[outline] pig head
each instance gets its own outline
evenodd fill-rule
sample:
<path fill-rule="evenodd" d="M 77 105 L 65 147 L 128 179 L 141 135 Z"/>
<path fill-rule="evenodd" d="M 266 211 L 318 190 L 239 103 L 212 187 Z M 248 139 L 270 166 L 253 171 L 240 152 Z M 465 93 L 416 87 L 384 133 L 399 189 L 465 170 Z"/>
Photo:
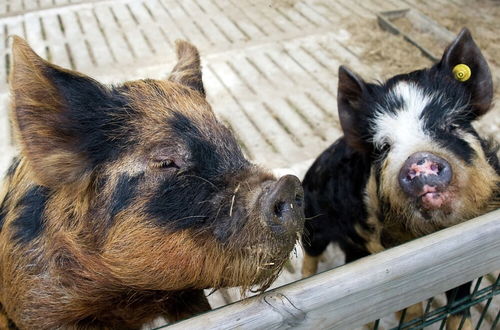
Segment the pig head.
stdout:
<path fill-rule="evenodd" d="M 232 286 L 267 288 L 277 275 L 289 256 L 303 225 L 303 193 L 298 178 L 291 176 L 277 178 L 245 158 L 232 133 L 218 121 L 206 99 L 198 53 L 195 47 L 186 42 L 177 42 L 178 62 L 168 79 L 132 81 L 109 87 L 81 74 L 51 64 L 37 56 L 22 39 L 14 37 L 11 83 L 12 105 L 12 120 L 21 151 L 6 175 L 0 195 L 0 314 L 19 328 L 99 327 L 114 328 L 136 328 L 160 315 L 175 320 L 210 309 L 202 289 Z"/>

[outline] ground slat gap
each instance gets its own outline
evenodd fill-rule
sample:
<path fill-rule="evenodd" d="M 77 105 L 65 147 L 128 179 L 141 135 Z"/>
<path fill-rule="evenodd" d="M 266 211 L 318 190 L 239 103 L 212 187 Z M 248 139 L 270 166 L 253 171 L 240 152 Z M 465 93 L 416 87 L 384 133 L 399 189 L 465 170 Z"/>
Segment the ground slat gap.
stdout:
<path fill-rule="evenodd" d="M 303 120 L 306 125 L 314 134 L 315 135 L 321 139 L 321 140 L 326 141 L 328 140 L 324 134 L 319 130 L 317 128 L 307 117 L 303 112 L 301 108 L 290 99 L 291 98 L 285 97 L 285 101 L 292 110 Z"/>
<path fill-rule="evenodd" d="M 244 84 L 248 89 L 249 91 L 255 95 L 257 95 L 257 93 L 250 83 L 248 81 L 240 72 L 231 62 L 226 62 L 226 63 L 229 67 L 235 74 Z"/>
<path fill-rule="evenodd" d="M 304 146 L 300 140 L 294 135 L 292 131 L 285 123 L 276 113 L 272 107 L 265 102 L 262 102 L 263 107 L 267 110 L 271 116 L 280 126 L 284 131 L 296 145 L 300 147 L 304 147 Z"/>
<path fill-rule="evenodd" d="M 235 97 L 229 88 L 226 84 L 217 73 L 210 65 L 207 65 L 207 69 L 209 69 L 214 76 L 225 89 L 233 100 L 240 108 L 242 112 L 245 117 L 259 134 L 260 134 L 262 138 L 271 148 L 274 152 L 278 153 L 278 149 L 276 147 L 263 133 L 253 119 L 248 115 L 243 106 L 239 101 L 237 97 Z"/>
<path fill-rule="evenodd" d="M 98 66 L 97 65 L 96 59 L 91 46 L 88 40 L 86 39 L 85 38 L 84 42 L 90 58 L 91 62 L 94 66 Z"/>
<path fill-rule="evenodd" d="M 95 8 L 92 8 L 92 13 L 97 22 L 99 30 L 103 37 L 105 41 L 107 47 L 112 57 L 114 63 L 115 62 L 116 63 L 117 62 L 117 58 L 111 46 L 107 35 L 95 11 Z"/>
<path fill-rule="evenodd" d="M 238 23 L 231 18 L 230 15 L 226 15 L 226 17 L 231 24 L 247 39 L 245 40 L 251 40 L 252 38 L 240 27 Z M 219 5 L 216 1 L 211 2 L 215 5 L 220 12 L 225 13 L 227 14 L 226 10 Z"/>
<path fill-rule="evenodd" d="M 312 73 L 297 60 L 286 50 L 283 52 L 294 62 L 305 72 L 314 80 L 315 80 L 317 84 L 323 88 L 326 92 L 330 94 L 332 93 L 330 89 Z"/>
<path fill-rule="evenodd" d="M 276 87 L 275 83 L 269 78 L 267 74 L 265 74 L 255 62 L 250 58 L 245 56 L 245 60 L 261 75 L 271 86 Z"/>
<path fill-rule="evenodd" d="M 240 7 L 236 5 L 233 1 L 234 0 L 229 0 L 229 1 L 233 7 L 237 8 L 249 21 L 252 25 L 260 31 L 264 36 L 268 37 L 270 35 L 259 25 Z"/>
<path fill-rule="evenodd" d="M 243 150 L 244 153 L 248 158 L 253 159 L 254 157 L 253 153 L 252 153 L 241 138 L 238 133 L 233 127 L 227 119 L 223 118 L 222 117 L 222 122 L 227 126 L 234 135 L 239 145 Z"/>
<path fill-rule="evenodd" d="M 65 46 L 66 52 L 68 57 L 71 68 L 71 69 L 75 70 L 76 68 L 76 66 L 74 60 L 69 44 L 66 41 Z"/>
<path fill-rule="evenodd" d="M 177 23 L 173 16 L 167 8 L 163 3 L 162 1 L 158 0 L 157 1 L 165 12 L 172 22 L 174 22 L 177 27 L 183 38 L 189 41 L 191 41 L 190 40 L 183 29 L 182 30 L 182 25 Z"/>
<path fill-rule="evenodd" d="M 280 31 L 280 32 L 285 33 L 287 32 L 278 24 L 273 19 L 268 16 L 267 12 L 260 10 L 260 7 L 255 5 L 251 0 L 249 0 L 249 1 L 254 8 L 259 12 L 262 17 L 263 17 Z"/>
<path fill-rule="evenodd" d="M 126 33 L 124 33 L 125 30 L 121 24 L 112 7 L 111 6 L 107 8 L 110 10 L 113 19 L 117 25 L 124 40 L 126 45 L 130 52 L 133 58 L 136 59 L 137 57 L 137 55 L 130 42 L 128 38 Z"/>

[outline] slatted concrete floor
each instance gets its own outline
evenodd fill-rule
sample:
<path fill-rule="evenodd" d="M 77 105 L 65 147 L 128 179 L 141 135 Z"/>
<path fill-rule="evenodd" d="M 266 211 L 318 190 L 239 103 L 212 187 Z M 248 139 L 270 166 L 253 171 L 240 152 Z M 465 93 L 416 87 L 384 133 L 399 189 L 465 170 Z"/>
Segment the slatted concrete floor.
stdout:
<path fill-rule="evenodd" d="M 209 96 L 217 113 L 235 131 L 247 155 L 258 162 L 281 167 L 313 158 L 340 134 L 335 107 L 337 69 L 340 64 L 347 64 L 369 78 L 382 76 L 383 67 L 368 67 L 359 59 L 363 49 L 349 44 L 350 32 L 345 29 L 345 23 L 354 20 L 374 20 L 374 12 L 409 7 L 408 3 L 393 1 L 274 1 L 252 0 L 244 1 L 228 0 L 194 1 L 126 0 L 62 1 L 13 0 L 2 2 L 0 10 L 0 93 L 7 91 L 8 70 L 11 59 L 8 36 L 14 34 L 25 37 L 37 53 L 59 65 L 82 71 L 107 82 L 151 76 L 165 76 L 173 63 L 173 41 L 179 38 L 188 39 L 199 47 L 204 57 L 204 77 Z"/>
<path fill-rule="evenodd" d="M 287 168 L 301 175 L 313 159 L 340 135 L 336 106 L 337 69 L 340 64 L 346 64 L 369 80 L 377 79 L 432 64 L 403 41 L 378 29 L 375 20 L 375 12 L 413 7 L 440 22 L 446 22 L 454 34 L 460 29 L 451 23 L 473 24 L 478 33 L 475 37 L 480 39 L 483 33 L 499 33 L 500 11 L 493 1 L 481 0 L 473 11 L 461 10 L 469 7 L 467 0 L 336 0 L 57 0 L 0 0 L 0 128 L 0 172 L 5 168 L 13 150 L 7 123 L 8 70 L 11 60 L 8 35 L 16 34 L 26 39 L 38 54 L 61 66 L 81 71 L 107 83 L 132 79 L 165 77 L 176 62 L 173 47 L 175 39 L 188 39 L 200 49 L 204 70 L 204 80 L 209 99 L 218 116 L 234 131 L 246 154 L 255 161 L 274 168 Z M 500 112 L 498 107 L 479 124 L 483 132 L 499 136 Z M 384 50 L 384 46 L 405 49 L 408 56 L 417 56 L 416 62 L 401 69 L 392 65 L 401 59 L 391 58 L 391 51 Z M 301 254 L 299 249 L 294 261 L 296 273 L 285 271 L 276 285 L 298 279 Z M 486 53 L 498 82 L 500 74 L 497 49 L 492 48 Z M 343 262 L 332 246 L 322 267 L 326 269 Z M 379 47 L 382 55 L 368 61 L 374 46 Z M 216 306 L 225 301 L 219 293 L 210 298 Z M 233 300 L 238 296 L 231 291 L 226 299 Z M 459 21 L 454 15 L 457 11 L 461 14 Z"/>

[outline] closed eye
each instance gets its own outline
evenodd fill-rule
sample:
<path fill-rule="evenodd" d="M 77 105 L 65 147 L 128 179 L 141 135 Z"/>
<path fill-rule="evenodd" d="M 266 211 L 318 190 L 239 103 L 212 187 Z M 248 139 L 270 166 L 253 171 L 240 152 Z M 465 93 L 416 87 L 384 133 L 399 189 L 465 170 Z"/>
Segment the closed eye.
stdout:
<path fill-rule="evenodd" d="M 176 169 L 180 169 L 180 166 L 177 165 L 175 161 L 170 159 L 165 159 L 167 160 L 156 160 L 152 162 L 152 166 L 153 168 L 162 169 L 171 168 Z"/>

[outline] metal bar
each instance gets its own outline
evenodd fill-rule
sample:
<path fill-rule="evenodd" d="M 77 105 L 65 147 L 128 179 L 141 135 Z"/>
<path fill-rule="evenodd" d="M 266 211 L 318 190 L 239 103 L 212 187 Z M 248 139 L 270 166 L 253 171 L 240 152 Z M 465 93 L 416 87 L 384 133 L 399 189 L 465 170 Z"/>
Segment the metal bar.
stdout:
<path fill-rule="evenodd" d="M 493 297 L 489 298 L 481 314 L 476 326 L 476 329 L 479 330 L 482 323 L 489 307 L 492 301 Z M 493 285 L 492 286 L 492 292 L 494 292 L 498 284 L 500 279 L 500 274 L 497 278 L 497 279 Z"/>
<path fill-rule="evenodd" d="M 493 298 L 489 298 L 487 302 L 483 311 L 482 312 L 478 321 L 475 329 L 478 330 L 479 330 L 482 323 Z"/>
<path fill-rule="evenodd" d="M 461 321 L 459 325 L 458 330 L 461 330 L 463 327 L 465 323 L 466 318 L 466 314 L 463 314 L 461 318 Z"/>
<path fill-rule="evenodd" d="M 500 309 L 497 313 L 497 315 L 493 323 L 492 324 L 491 330 L 495 330 L 498 323 L 499 323 L 500 317 Z"/>
<path fill-rule="evenodd" d="M 402 325 L 404 322 L 405 317 L 407 312 L 407 308 L 406 308 L 402 311 L 399 321 L 398 328 L 397 328 L 398 330 L 402 329 Z"/>
<path fill-rule="evenodd" d="M 476 284 L 473 291 L 471 295 L 471 299 L 473 299 L 479 288 L 483 278 L 483 276 L 482 276 L 477 279 Z"/>

